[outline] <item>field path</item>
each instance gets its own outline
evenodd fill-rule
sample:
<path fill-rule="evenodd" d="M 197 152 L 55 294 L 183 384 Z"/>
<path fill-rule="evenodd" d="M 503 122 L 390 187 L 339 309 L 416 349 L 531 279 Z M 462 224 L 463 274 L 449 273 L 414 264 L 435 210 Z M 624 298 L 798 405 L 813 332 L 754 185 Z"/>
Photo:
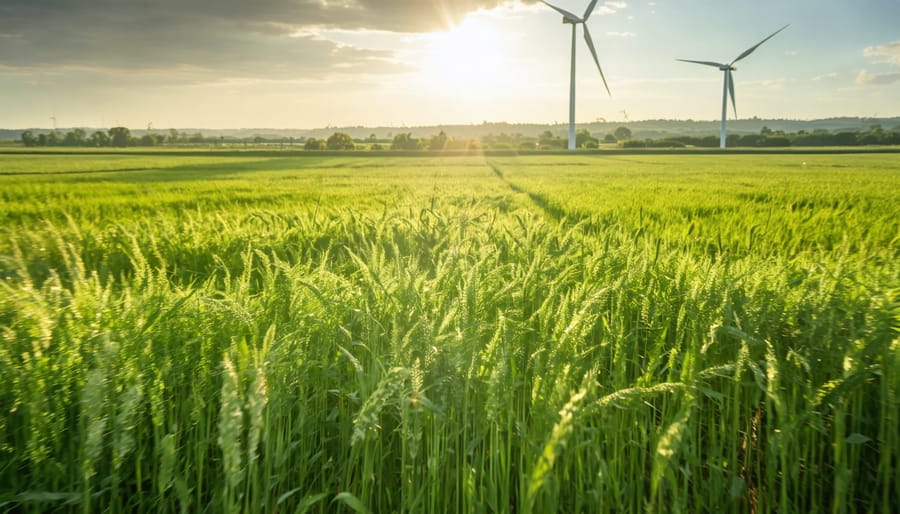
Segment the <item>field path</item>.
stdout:
<path fill-rule="evenodd" d="M 494 175 L 514 192 L 527 195 L 533 204 L 537 207 L 549 218 L 555 221 L 572 217 L 569 212 L 553 203 L 545 196 L 535 192 L 527 190 L 506 178 L 505 174 L 500 166 L 494 162 L 486 159 L 486 164 L 490 167 Z"/>

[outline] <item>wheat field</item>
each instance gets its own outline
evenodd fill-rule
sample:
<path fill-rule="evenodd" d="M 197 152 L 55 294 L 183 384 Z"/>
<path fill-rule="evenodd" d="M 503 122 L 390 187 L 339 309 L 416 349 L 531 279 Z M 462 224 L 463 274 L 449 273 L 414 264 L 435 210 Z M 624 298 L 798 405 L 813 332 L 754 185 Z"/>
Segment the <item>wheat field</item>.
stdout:
<path fill-rule="evenodd" d="M 713 512 L 893 513 L 900 510 L 900 160 L 896 155 L 514 156 L 443 157 L 231 155 L 0 155 L 0 512 L 516 513 Z"/>

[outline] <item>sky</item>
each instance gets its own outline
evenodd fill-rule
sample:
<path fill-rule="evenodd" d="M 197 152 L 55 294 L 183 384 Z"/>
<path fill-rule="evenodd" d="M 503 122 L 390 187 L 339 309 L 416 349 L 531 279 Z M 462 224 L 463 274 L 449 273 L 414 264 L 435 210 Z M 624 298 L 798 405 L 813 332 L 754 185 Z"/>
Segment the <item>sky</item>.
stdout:
<path fill-rule="evenodd" d="M 131 128 L 311 128 L 353 126 L 413 126 L 491 122 L 552 123 L 568 121 L 571 29 L 557 12 L 534 0 L 0 0 L 0 128 L 127 126 Z M 900 0 L 758 0 L 754 2 L 711 0 L 600 1 L 588 23 L 611 94 L 607 93 L 578 27 L 577 50 L 577 122 L 659 119 L 713 120 L 721 117 L 722 73 L 713 68 L 675 61 L 681 59 L 729 62 L 782 26 L 791 25 L 735 66 L 738 117 L 809 119 L 844 116 L 887 117 L 900 114 Z M 581 15 L 590 0 L 555 0 L 556 5 Z"/>

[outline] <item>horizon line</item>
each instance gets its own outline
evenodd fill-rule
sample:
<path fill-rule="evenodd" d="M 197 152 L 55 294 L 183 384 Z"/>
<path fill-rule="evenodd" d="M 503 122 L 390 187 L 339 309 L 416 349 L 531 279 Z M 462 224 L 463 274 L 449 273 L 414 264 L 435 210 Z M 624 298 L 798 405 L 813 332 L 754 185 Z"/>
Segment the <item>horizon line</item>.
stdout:
<path fill-rule="evenodd" d="M 111 125 L 107 127 L 80 125 L 53 128 L 49 127 L 0 127 L 2 131 L 35 130 L 58 131 L 80 129 L 92 129 L 97 130 L 123 126 L 132 131 L 155 132 L 163 132 L 171 130 L 205 130 L 216 131 L 239 130 L 308 131 L 352 129 L 417 129 L 439 127 L 468 127 L 473 128 L 481 126 L 498 125 L 521 126 L 556 126 L 567 127 L 569 122 L 519 122 L 497 121 L 484 121 L 480 123 L 443 123 L 412 125 L 347 125 L 323 126 L 310 128 L 294 127 L 222 127 L 218 128 L 210 127 L 193 126 L 154 128 L 149 130 L 145 127 L 137 127 L 133 128 L 126 125 Z M 900 120 L 900 114 L 893 116 L 880 116 L 876 117 L 858 116 L 833 116 L 818 118 L 765 118 L 759 117 L 732 119 L 731 123 L 768 121 L 779 122 L 814 122 L 838 120 L 858 120 L 863 121 Z M 721 123 L 720 119 L 666 118 L 648 118 L 633 120 L 597 120 L 585 122 L 576 122 L 576 125 L 622 125 L 655 122 L 701 123 Z"/>

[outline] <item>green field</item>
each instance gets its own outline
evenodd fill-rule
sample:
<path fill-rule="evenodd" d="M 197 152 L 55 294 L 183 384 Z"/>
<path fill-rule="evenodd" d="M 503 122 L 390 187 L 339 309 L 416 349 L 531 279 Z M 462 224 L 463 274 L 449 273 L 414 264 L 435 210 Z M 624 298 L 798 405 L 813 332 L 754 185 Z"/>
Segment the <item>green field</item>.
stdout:
<path fill-rule="evenodd" d="M 0 512 L 361 512 L 384 513 L 850 512 L 895 513 L 900 507 L 900 155 L 562 155 L 453 157 L 115 154 L 0 155 Z"/>

